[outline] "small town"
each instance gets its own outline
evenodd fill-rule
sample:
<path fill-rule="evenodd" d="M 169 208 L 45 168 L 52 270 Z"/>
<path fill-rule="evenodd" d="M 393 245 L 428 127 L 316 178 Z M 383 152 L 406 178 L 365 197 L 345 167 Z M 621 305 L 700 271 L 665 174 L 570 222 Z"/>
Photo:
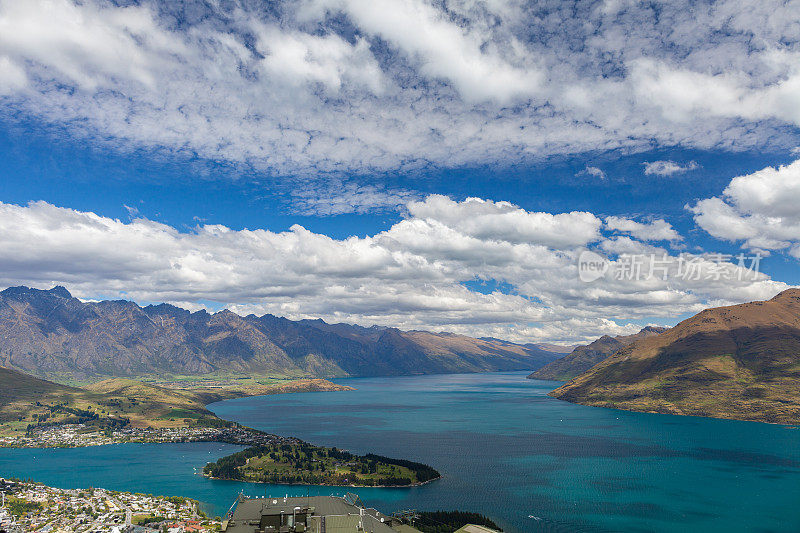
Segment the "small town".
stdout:
<path fill-rule="evenodd" d="M 800 0 L 0 0 L 0 533 L 800 533 Z"/>
<path fill-rule="evenodd" d="M 77 447 L 94 446 L 123 443 L 164 443 L 187 442 L 217 442 L 250 446 L 258 446 L 278 444 L 295 444 L 300 442 L 296 439 L 264 433 L 240 426 L 235 426 L 218 428 L 200 427 L 158 428 L 138 428 L 128 427 L 111 431 L 100 431 L 95 427 L 83 424 L 61 424 L 49 426 L 33 426 L 25 435 L 0 436 L 0 448 L 47 447 Z"/>
<path fill-rule="evenodd" d="M 103 489 L 58 489 L 39 484 L 0 478 L 0 531 L 11 533 L 34 532 L 40 533 L 81 532 L 86 533 L 99 531 L 117 533 L 123 533 L 164 531 L 170 533 L 183 533 L 219 530 L 220 522 L 206 517 L 200 509 L 196 501 L 178 497 L 167 497 L 111 491 Z"/>

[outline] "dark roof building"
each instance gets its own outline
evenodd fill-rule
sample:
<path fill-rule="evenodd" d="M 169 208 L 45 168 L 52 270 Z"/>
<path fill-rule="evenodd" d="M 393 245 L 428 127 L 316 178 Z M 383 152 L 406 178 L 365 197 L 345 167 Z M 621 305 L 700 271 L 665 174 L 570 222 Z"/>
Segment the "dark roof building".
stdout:
<path fill-rule="evenodd" d="M 227 520 L 223 522 L 222 532 L 230 533 L 410 533 L 419 531 L 403 524 L 398 520 L 371 508 L 366 508 L 356 495 L 348 495 L 344 497 L 328 496 L 268 498 L 247 498 L 240 496 Z"/>

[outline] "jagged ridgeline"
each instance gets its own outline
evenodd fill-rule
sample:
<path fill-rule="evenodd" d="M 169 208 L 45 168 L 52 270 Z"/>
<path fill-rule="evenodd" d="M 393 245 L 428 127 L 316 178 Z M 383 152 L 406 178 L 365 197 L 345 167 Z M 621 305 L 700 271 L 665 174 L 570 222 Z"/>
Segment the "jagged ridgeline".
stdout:
<path fill-rule="evenodd" d="M 305 443 L 292 444 L 277 444 L 251 447 L 207 464 L 204 469 L 204 475 L 213 478 L 279 484 L 343 485 L 358 486 L 411 486 L 420 484 L 440 478 L 439 472 L 427 465 L 410 461 L 369 454 L 361 456 L 342 450 L 317 446 Z"/>
<path fill-rule="evenodd" d="M 534 370 L 556 359 L 560 355 L 535 347 L 494 339 L 478 339 L 460 335 L 372 326 L 368 328 L 349 324 L 329 324 L 321 320 L 291 320 L 267 314 L 241 316 L 227 310 L 211 314 L 203 310 L 192 312 L 167 304 L 141 306 L 126 300 L 86 302 L 74 297 L 63 287 L 41 290 L 24 287 L 13 287 L 0 292 L 0 365 L 54 381 L 74 383 L 91 382 L 109 377 L 262 376 L 371 376 L 523 370 Z"/>

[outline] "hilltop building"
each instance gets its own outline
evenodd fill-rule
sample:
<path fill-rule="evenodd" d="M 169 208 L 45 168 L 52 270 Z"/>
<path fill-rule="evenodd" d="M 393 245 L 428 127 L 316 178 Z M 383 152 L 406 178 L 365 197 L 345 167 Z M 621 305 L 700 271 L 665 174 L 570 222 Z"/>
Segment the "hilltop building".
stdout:
<path fill-rule="evenodd" d="M 419 531 L 394 518 L 371 508 L 366 508 L 357 496 L 349 494 L 345 497 L 327 496 L 271 498 L 250 498 L 240 497 L 222 525 L 222 531 L 229 533 L 410 533 Z"/>

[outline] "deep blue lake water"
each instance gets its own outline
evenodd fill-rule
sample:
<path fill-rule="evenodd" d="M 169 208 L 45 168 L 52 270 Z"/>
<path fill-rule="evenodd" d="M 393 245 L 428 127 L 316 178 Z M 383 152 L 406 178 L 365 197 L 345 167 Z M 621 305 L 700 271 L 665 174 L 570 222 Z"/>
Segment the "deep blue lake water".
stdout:
<path fill-rule="evenodd" d="M 366 503 L 387 512 L 402 509 L 461 509 L 485 513 L 511 533 L 534 531 L 800 531 L 800 430 L 783 426 L 688 417 L 643 414 L 578 406 L 545 396 L 558 383 L 526 380 L 523 373 L 481 374 L 338 380 L 357 388 L 355 392 L 307 393 L 234 399 L 209 406 L 219 416 L 274 433 L 296 436 L 313 443 L 415 460 L 435 466 L 445 477 L 426 486 L 403 489 L 355 489 Z M 226 445 L 198 443 L 166 445 L 122 445 L 66 450 L 0 450 L 0 475 L 31 478 L 60 487 L 100 486 L 112 489 L 187 496 L 206 502 L 211 511 L 221 515 L 241 489 L 251 495 L 343 494 L 347 488 L 270 486 L 208 480 L 193 473 L 206 462 L 239 448 Z"/>

